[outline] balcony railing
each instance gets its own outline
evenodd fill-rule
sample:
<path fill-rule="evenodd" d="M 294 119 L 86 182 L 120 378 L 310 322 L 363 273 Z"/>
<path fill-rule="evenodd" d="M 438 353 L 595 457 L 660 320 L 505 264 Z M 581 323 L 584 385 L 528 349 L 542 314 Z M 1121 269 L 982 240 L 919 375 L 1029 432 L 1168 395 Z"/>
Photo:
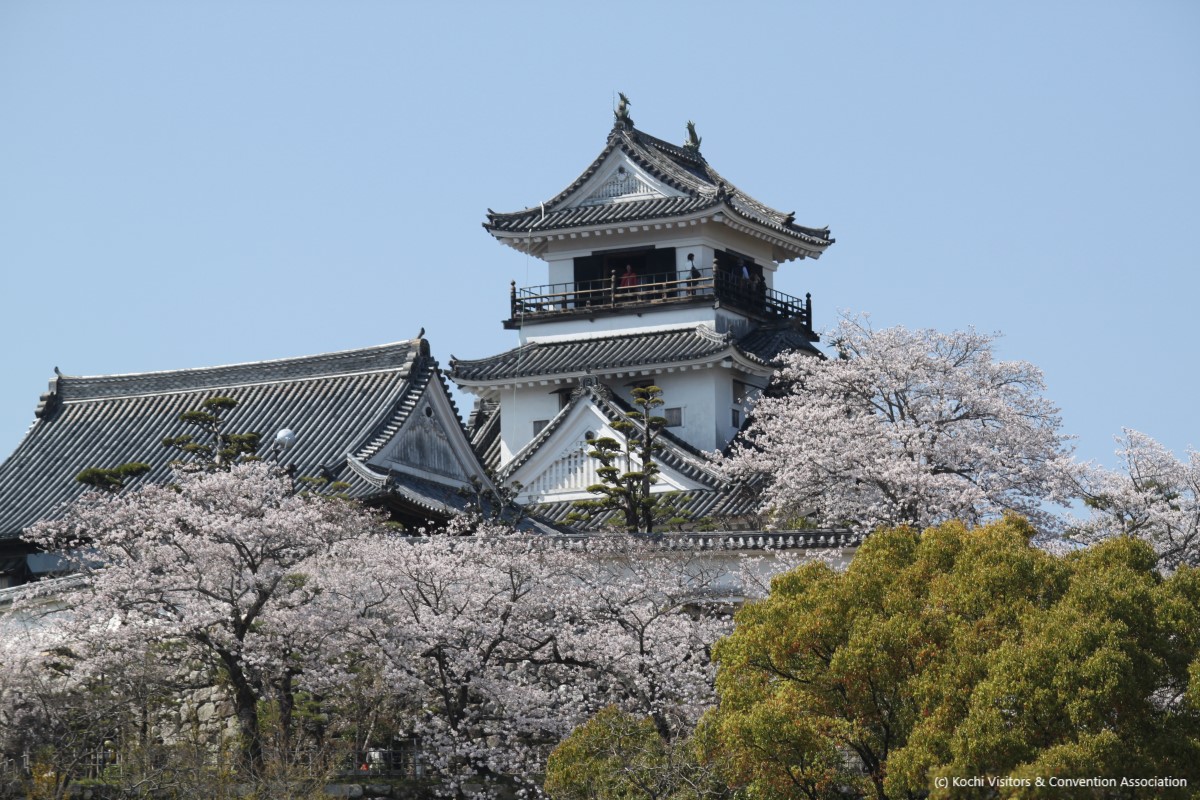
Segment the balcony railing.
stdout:
<path fill-rule="evenodd" d="M 518 288 L 514 280 L 511 287 L 511 318 L 505 325 L 514 328 L 522 322 L 562 317 L 592 315 L 612 311 L 655 308 L 661 306 L 716 301 L 761 320 L 795 319 L 807 332 L 812 333 L 811 294 L 801 299 L 767 288 L 761 279 L 748 281 L 725 272 L 706 269 L 695 279 L 676 272 L 637 276 L 637 282 L 626 286 L 622 277 L 614 272 L 606 279 Z"/>

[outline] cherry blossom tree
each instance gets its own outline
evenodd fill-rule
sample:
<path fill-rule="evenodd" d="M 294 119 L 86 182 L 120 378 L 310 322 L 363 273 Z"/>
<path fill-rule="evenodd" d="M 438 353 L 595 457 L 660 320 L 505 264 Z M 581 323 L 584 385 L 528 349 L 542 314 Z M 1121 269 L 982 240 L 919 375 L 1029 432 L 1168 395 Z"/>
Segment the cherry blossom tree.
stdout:
<path fill-rule="evenodd" d="M 295 690 L 296 653 L 318 645 L 326 634 L 321 617 L 302 613 L 320 595 L 319 576 L 330 569 L 338 544 L 365 536 L 378 525 L 376 518 L 343 501 L 293 495 L 289 480 L 264 463 L 233 465 L 228 472 L 182 472 L 173 486 L 148 486 L 131 493 L 86 495 L 64 518 L 35 526 L 27 537 L 49 552 L 63 552 L 85 581 L 56 600 L 70 610 L 55 621 L 62 637 L 79 654 L 74 671 L 81 677 L 122 669 L 122 665 L 151 651 L 156 659 L 173 664 L 177 675 L 196 671 L 198 665 L 227 686 L 240 732 L 241 767 L 250 778 L 259 775 L 263 761 L 263 743 L 259 722 L 259 702 L 276 700 L 285 718 Z"/>
<path fill-rule="evenodd" d="M 161 707 L 146 717 L 142 730 L 157 734 L 196 690 L 227 692 L 238 730 L 241 761 L 237 778 L 266 792 L 272 754 L 288 744 L 292 710 L 301 701 L 322 721 L 322 738 L 356 727 L 344 717 L 367 708 L 384 709 L 355 740 L 373 748 L 401 738 L 419 740 L 426 771 L 450 795 L 517 789 L 536 790 L 548 753 L 575 728 L 609 705 L 649 722 L 667 747 L 684 740 L 713 700 L 712 645 L 732 628 L 728 598 L 746 594 L 737 560 L 648 537 L 529 535 L 470 519 L 436 535 L 400 536 L 348 502 L 292 494 L 289 482 L 265 463 L 180 473 L 176 485 L 89 495 L 60 521 L 43 523 L 30 536 L 45 549 L 65 553 L 80 573 L 81 584 L 55 596 L 54 642 L 27 651 L 23 664 L 45 663 L 42 654 L 69 652 L 69 668 L 54 673 L 59 697 L 80 698 L 76 687 L 111 686 L 111 676 L 132 674 L 136 664 L 151 665 Z M 51 591 L 33 584 L 31 595 Z"/>
<path fill-rule="evenodd" d="M 1134 430 L 1126 429 L 1117 439 L 1123 470 L 1117 473 L 1094 465 L 1084 465 L 1079 472 L 1080 490 L 1092 512 L 1091 517 L 1080 525 L 1078 538 L 1088 542 L 1101 538 L 1124 535 L 1146 539 L 1158 554 L 1160 567 L 1171 570 L 1183 565 L 1200 566 L 1200 452 L 1189 448 L 1187 463 L 1182 461 L 1153 438 Z"/>
<path fill-rule="evenodd" d="M 1063 499 L 1068 452 L 1057 409 L 1043 397 L 1042 372 L 1027 362 L 993 360 L 994 337 L 969 330 L 946 333 L 897 327 L 874 331 L 864 318 L 845 318 L 831 334 L 839 356 L 829 360 L 796 353 L 787 358 L 777 390 L 760 399 L 747 432 L 722 462 L 731 478 L 765 481 L 764 507 L 779 518 L 809 517 L 824 525 L 843 525 L 862 530 L 902 524 L 924 527 L 955 517 L 973 524 L 1012 509 L 1048 526 L 1041 503 Z"/>
<path fill-rule="evenodd" d="M 688 555 L 656 550 L 651 543 L 625 537 L 567 540 L 484 528 L 471 537 L 376 538 L 356 543 L 343 564 L 347 580 L 338 592 L 345 603 L 343 675 L 328 674 L 331 685 L 317 690 L 331 696 L 363 670 L 359 659 L 372 660 L 382 671 L 387 692 L 407 698 L 400 734 L 420 739 L 427 767 L 451 794 L 499 786 L 535 790 L 549 751 L 588 716 L 613 703 L 651 719 L 668 735 L 690 728 L 712 701 L 712 669 L 707 651 L 731 626 L 725 608 L 713 602 L 719 571 Z"/>
<path fill-rule="evenodd" d="M 663 549 L 654 543 L 621 536 L 593 539 L 586 555 L 573 563 L 568 592 L 582 594 L 586 599 L 560 611 L 569 621 L 560 644 L 565 652 L 588 668 L 591 679 L 586 710 L 590 715 L 613 703 L 628 712 L 650 717 L 659 735 L 667 742 L 691 730 L 712 701 L 713 668 L 709 656 L 712 645 L 731 629 L 731 606 L 724 602 L 732 594 L 745 595 L 741 574 L 725 576 L 721 567 L 698 554 Z M 726 576 L 734 579 L 729 585 L 721 585 Z"/>

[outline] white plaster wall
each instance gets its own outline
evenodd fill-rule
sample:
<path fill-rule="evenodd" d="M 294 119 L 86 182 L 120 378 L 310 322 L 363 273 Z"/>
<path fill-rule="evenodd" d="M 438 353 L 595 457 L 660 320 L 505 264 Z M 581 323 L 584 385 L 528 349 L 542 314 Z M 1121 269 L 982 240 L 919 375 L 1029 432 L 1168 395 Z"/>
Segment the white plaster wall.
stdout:
<path fill-rule="evenodd" d="M 533 438 L 533 421 L 538 420 L 551 420 L 559 411 L 559 395 L 552 393 L 554 389 L 567 387 L 571 384 L 555 384 L 551 382 L 546 385 L 541 386 L 502 390 L 499 395 L 501 406 L 501 464 L 506 463 Z"/>
<path fill-rule="evenodd" d="M 550 284 L 561 284 L 574 283 L 574 256 L 565 257 L 556 255 L 548 260 L 548 279 L 546 282 Z M 534 279 L 533 274 L 529 278 Z"/>
<path fill-rule="evenodd" d="M 520 343 L 554 340 L 587 338 L 615 332 L 643 332 L 683 327 L 698 324 L 705 324 L 714 328 L 719 313 L 710 306 L 683 308 L 672 306 L 646 307 L 643 311 L 616 315 L 599 315 L 595 317 L 571 317 L 559 320 L 530 323 L 518 329 Z"/>
<path fill-rule="evenodd" d="M 737 431 L 731 424 L 731 410 L 734 406 L 732 381 L 736 378 L 748 383 L 765 381 L 737 373 L 725 367 L 715 366 L 696 369 L 657 372 L 649 370 L 617 377 L 600 377 L 604 384 L 617 396 L 632 404 L 634 384 L 649 380 L 662 389 L 663 408 L 681 408 L 683 425 L 669 429 L 672 434 L 701 450 L 710 451 L 722 449 Z M 533 421 L 553 419 L 559 410 L 559 398 L 553 389 L 574 387 L 572 382 L 555 383 L 551 381 L 548 385 L 504 390 L 498 395 L 502 405 L 501 428 L 501 462 L 506 463 L 533 438 Z"/>
<path fill-rule="evenodd" d="M 717 441 L 716 432 L 712 423 L 715 393 L 714 385 L 726 380 L 727 370 L 717 367 L 661 374 L 654 377 L 655 382 L 662 390 L 663 407 L 682 407 L 683 425 L 669 429 L 671 433 L 693 446 L 706 451 L 717 449 L 724 444 Z M 625 390 L 622 396 L 629 400 L 630 388 Z"/>
<path fill-rule="evenodd" d="M 711 267 L 713 251 L 728 248 L 750 256 L 767 271 L 774 271 L 777 267 L 772 258 L 772 248 L 767 242 L 732 229 L 721 223 L 693 221 L 667 224 L 649 222 L 610 228 L 611 233 L 603 231 L 597 232 L 564 234 L 564 239 L 548 241 L 543 258 L 548 262 L 568 262 L 577 256 L 587 256 L 599 251 L 647 246 L 672 247 L 685 250 L 681 259 L 686 262 L 686 248 L 692 248 L 701 269 Z"/>

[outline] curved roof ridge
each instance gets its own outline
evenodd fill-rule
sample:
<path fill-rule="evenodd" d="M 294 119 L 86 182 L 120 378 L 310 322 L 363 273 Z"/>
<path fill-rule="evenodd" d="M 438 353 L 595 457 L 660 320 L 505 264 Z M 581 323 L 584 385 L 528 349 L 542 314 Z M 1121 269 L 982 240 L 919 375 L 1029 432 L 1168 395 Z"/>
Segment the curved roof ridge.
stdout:
<path fill-rule="evenodd" d="M 675 435 L 664 427 L 656 431 L 655 438 L 669 445 L 656 453 L 656 457 L 662 462 L 674 467 L 690 477 L 697 479 L 702 475 L 710 481 L 720 481 L 722 477 L 711 464 L 710 460 L 704 452 Z M 611 420 L 626 418 L 629 413 L 635 409 L 621 398 L 614 395 L 608 397 L 596 396 L 596 402 Z"/>
<path fill-rule="evenodd" d="M 233 386 L 244 386 L 359 373 L 409 370 L 420 353 L 419 340 L 404 341 L 336 352 L 206 367 L 91 376 L 62 376 L 58 378 L 56 391 L 63 402 L 192 391 Z"/>
<path fill-rule="evenodd" d="M 509 356 L 528 353 L 540 348 L 604 341 L 612 341 L 691 331 L 704 327 L 711 331 L 711 327 L 700 323 L 684 323 L 675 326 L 645 330 L 636 330 L 609 332 L 597 332 L 575 338 L 551 339 L 536 339 L 497 354 L 477 359 L 459 359 L 452 356 L 450 361 L 451 371 L 461 364 L 478 364 L 500 360 Z"/>
<path fill-rule="evenodd" d="M 715 186 L 710 188 L 707 164 L 702 161 L 693 161 L 698 170 L 703 171 L 704 177 L 678 163 L 664 148 L 673 147 L 667 143 L 634 128 L 634 130 L 621 132 L 622 138 L 626 145 L 623 149 L 629 157 L 645 168 L 649 169 L 655 177 L 694 197 L 712 197 L 715 193 Z"/>
<path fill-rule="evenodd" d="M 643 141 L 652 146 L 667 153 L 673 159 L 680 159 L 689 161 L 699 166 L 707 165 L 706 160 L 698 150 L 694 151 L 659 138 L 635 128 L 633 133 Z"/>
<path fill-rule="evenodd" d="M 595 174 L 599 167 L 620 141 L 615 128 L 608 136 L 605 146 L 600 153 L 571 184 L 550 199 L 538 205 L 531 206 L 525 209 L 513 212 L 493 212 L 488 210 L 489 221 L 496 216 L 517 216 L 539 211 L 543 208 L 550 208 L 562 202 L 576 191 L 589 179 Z"/>
<path fill-rule="evenodd" d="M 603 149 L 573 182 L 544 203 L 513 212 L 498 212 L 488 209 L 485 229 L 497 236 L 640 219 L 650 219 L 702 212 L 712 206 L 722 205 L 775 233 L 785 234 L 782 240 L 817 245 L 816 249 L 790 244 L 802 255 L 817 258 L 823 249 L 834 242 L 828 229 L 796 225 L 794 213 L 780 211 L 754 198 L 720 175 L 698 151 L 679 146 L 618 122 L 610 132 Z M 591 209 L 581 215 L 576 207 L 566 207 L 565 203 L 574 197 L 618 148 L 632 161 L 651 175 L 684 195 L 670 203 L 640 200 L 601 204 L 609 212 L 603 213 Z M 618 212 L 611 210 L 617 206 L 626 206 Z"/>
<path fill-rule="evenodd" d="M 594 338 L 547 341 L 527 344 L 484 359 L 455 361 L 451 365 L 450 376 L 456 383 L 504 380 L 536 375 L 573 375 L 596 374 L 670 363 L 698 363 L 736 349 L 735 341 L 724 334 L 715 334 L 709 326 L 702 323 L 679 328 L 601 335 Z M 532 344 L 541 345 L 535 351 Z"/>
<path fill-rule="evenodd" d="M 510 461 L 499 469 L 497 476 L 497 481 L 502 482 L 508 479 L 513 473 L 530 459 L 564 422 L 572 410 L 583 401 L 583 398 L 592 396 L 595 392 L 587 391 L 573 393 L 564 406 L 543 428 L 540 432 L 515 453 Z"/>
<path fill-rule="evenodd" d="M 365 461 L 373 457 L 405 423 L 416 407 L 416 402 L 423 394 L 437 368 L 436 362 L 429 358 L 420 359 L 418 370 L 410 372 L 401 390 L 392 403 L 385 407 L 353 438 L 347 452 Z"/>

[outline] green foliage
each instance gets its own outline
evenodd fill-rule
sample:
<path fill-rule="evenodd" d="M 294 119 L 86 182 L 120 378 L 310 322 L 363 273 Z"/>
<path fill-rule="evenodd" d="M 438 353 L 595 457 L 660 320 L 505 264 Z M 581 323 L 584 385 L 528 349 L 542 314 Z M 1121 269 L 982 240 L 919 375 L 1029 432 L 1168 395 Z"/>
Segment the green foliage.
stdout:
<path fill-rule="evenodd" d="M 178 416 L 180 421 L 199 429 L 199 434 L 183 434 L 172 437 L 163 437 L 162 446 L 178 450 L 181 454 L 191 457 L 190 463 L 201 469 L 226 469 L 235 462 L 253 458 L 261 441 L 261 434 L 256 432 L 240 433 L 227 433 L 224 429 L 226 420 L 225 415 L 240 403 L 232 397 L 217 396 L 204 400 L 200 409 L 183 412 Z"/>
<path fill-rule="evenodd" d="M 1025 788 L 937 787 L 934 779 L 975 776 L 1019 778 L 1175 776 L 1200 781 L 1200 713 L 1196 702 L 1200 658 L 1200 575 L 1187 568 L 1164 580 L 1154 569 L 1155 555 L 1146 544 L 1121 538 L 1066 557 L 1056 557 L 1028 545 L 1034 531 L 1021 519 L 1009 518 L 973 531 L 951 522 L 920 534 L 907 528 L 878 533 L 869 538 L 843 574 L 816 562 L 774 579 L 770 596 L 739 611 L 734 634 L 717 645 L 719 708 L 701 722 L 709 741 L 708 758 L 724 766 L 733 782 L 756 798 L 841 797 L 847 793 L 879 797 L 1041 796 Z"/>
<path fill-rule="evenodd" d="M 87 468 L 76 475 L 75 480 L 99 490 L 112 492 L 116 492 L 125 486 L 126 482 L 147 473 L 152 469 L 151 465 L 141 462 L 128 462 L 113 468 Z"/>
<path fill-rule="evenodd" d="M 615 510 L 621 512 L 627 533 L 651 533 L 657 523 L 668 520 L 674 525 L 683 522 L 670 500 L 670 493 L 652 493 L 652 487 L 657 481 L 660 470 L 654 457 L 660 447 L 655 440 L 666 423 L 666 419 L 651 412 L 663 404 L 660 387 L 654 386 L 633 389 L 635 410 L 628 412 L 625 418 L 612 423 L 612 427 L 624 436 L 625 445 L 612 437 L 602 437 L 592 440 L 588 455 L 600 463 L 596 470 L 601 482 L 589 486 L 587 490 L 599 497 L 593 500 L 580 500 L 573 504 L 575 511 L 567 518 L 569 522 L 584 521 L 606 512 Z"/>
<path fill-rule="evenodd" d="M 579 727 L 552 752 L 548 760 L 544 789 L 553 800 L 632 800 L 636 798 L 671 800 L 712 800 L 729 796 L 723 785 L 708 768 L 700 764 L 689 741 L 666 742 L 660 736 L 652 717 L 639 718 L 610 705 Z"/>

